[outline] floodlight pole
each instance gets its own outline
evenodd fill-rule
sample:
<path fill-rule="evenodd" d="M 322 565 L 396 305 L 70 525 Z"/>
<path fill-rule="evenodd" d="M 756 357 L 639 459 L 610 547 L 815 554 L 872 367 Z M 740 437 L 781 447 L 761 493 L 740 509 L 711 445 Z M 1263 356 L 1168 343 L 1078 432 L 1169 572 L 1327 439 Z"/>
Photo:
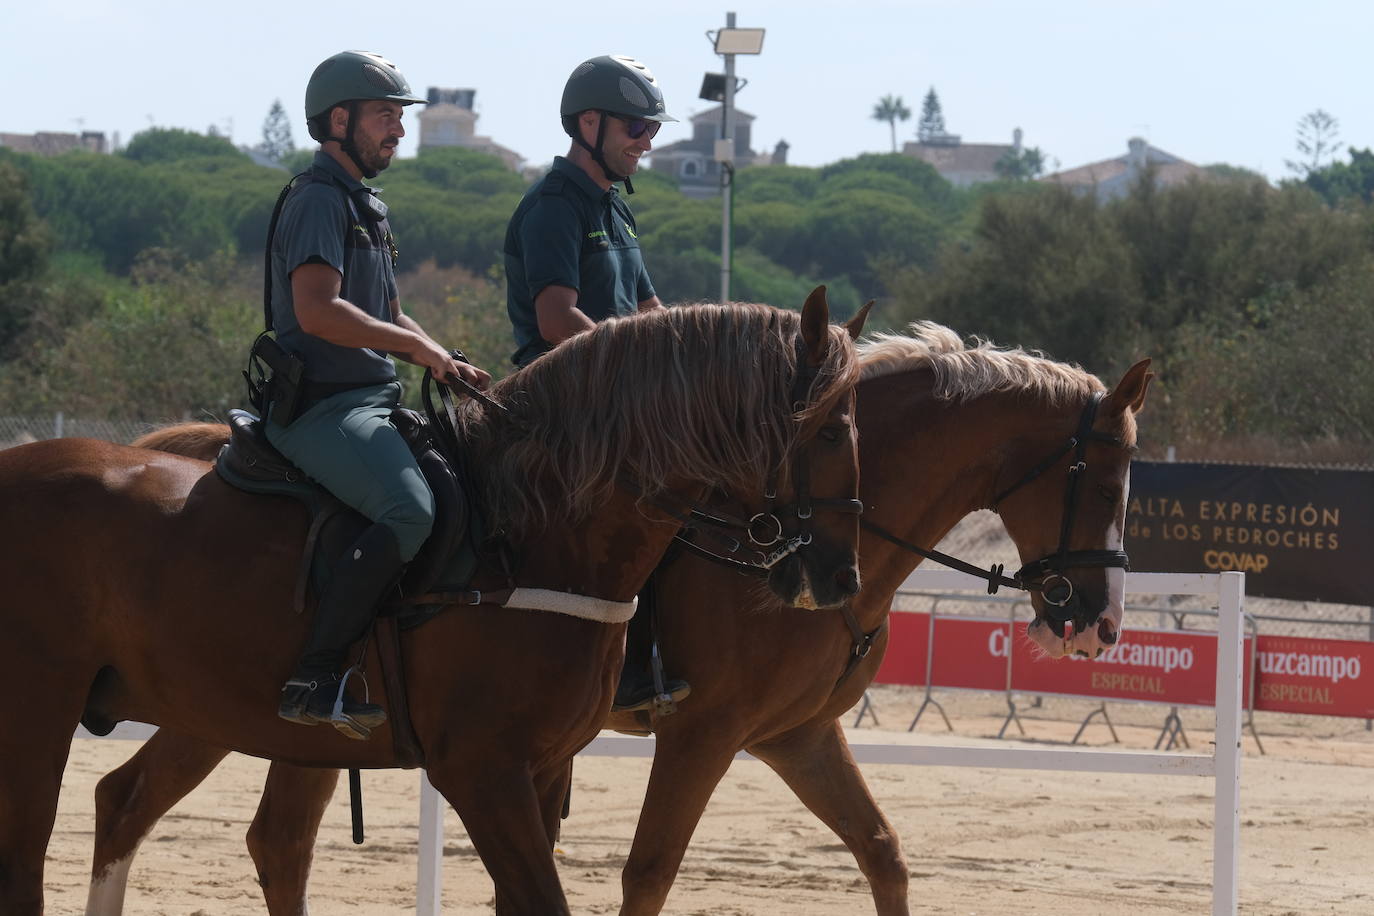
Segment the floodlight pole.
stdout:
<path fill-rule="evenodd" d="M 730 302 L 731 270 L 731 206 L 734 171 L 734 128 L 732 116 L 735 88 L 735 54 L 725 52 L 725 82 L 722 106 L 722 117 L 721 138 L 725 140 L 729 158 L 721 162 L 722 208 L 721 303 Z M 727 11 L 726 29 L 734 29 L 736 22 L 736 13 Z"/>

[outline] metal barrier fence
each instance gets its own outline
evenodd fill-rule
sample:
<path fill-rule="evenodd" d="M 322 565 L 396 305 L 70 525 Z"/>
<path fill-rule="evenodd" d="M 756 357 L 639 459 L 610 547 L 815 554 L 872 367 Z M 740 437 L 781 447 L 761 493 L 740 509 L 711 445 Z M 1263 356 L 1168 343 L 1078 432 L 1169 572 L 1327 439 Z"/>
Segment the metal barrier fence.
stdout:
<path fill-rule="evenodd" d="M 933 707 L 951 733 L 954 729 L 942 703 L 934 697 L 935 691 L 952 692 L 989 693 L 993 688 L 937 684 L 933 675 L 936 646 L 935 629 L 938 620 L 994 620 L 990 617 L 970 618 L 968 614 L 940 613 L 941 606 L 974 604 L 982 608 L 996 606 L 1003 610 L 1008 628 L 1014 628 L 1016 619 L 1032 617 L 1028 597 L 1006 598 L 977 595 L 916 591 L 904 585 L 894 597 L 894 613 L 907 613 L 907 609 L 895 610 L 904 598 L 918 597 L 929 599 L 924 680 L 922 700 L 906 730 L 914 731 L 927 710 Z M 1154 748 L 1172 750 L 1177 746 L 1190 747 L 1179 713 L 1180 706 L 1167 701 L 1120 698 L 1101 698 L 1077 693 L 1054 693 L 1036 689 L 1032 706 L 1039 706 L 1042 697 L 1053 696 L 1098 703 L 1083 719 L 1070 744 L 1077 745 L 1092 720 L 1100 716 L 1116 744 L 1120 742 L 1107 709 L 1107 702 L 1130 704 L 1170 706 Z M 1175 630 L 1185 630 L 1184 621 L 1189 615 L 1215 621 L 1220 613 L 1214 609 L 1176 609 L 1161 613 L 1148 606 L 1127 604 L 1125 610 L 1133 625 L 1124 628 L 1126 632 L 1143 628 L 1132 617 L 1142 618 L 1159 613 L 1162 626 L 1172 619 Z M 1014 687 L 1012 679 L 1012 652 L 1006 654 L 1006 678 L 1003 692 L 1007 712 L 996 737 L 1002 739 L 1012 723 L 1023 737 L 1026 733 L 1015 697 L 1033 693 L 1027 689 Z M 1248 663 L 1249 686 L 1245 693 L 1243 728 L 1249 730 L 1260 753 L 1264 754 L 1263 744 L 1254 722 L 1258 653 L 1252 651 Z M 870 693 L 866 690 L 852 725 L 857 728 L 868 717 L 876 727 L 880 724 Z M 1244 627 L 1250 637 L 1257 638 L 1260 632 L 1257 617 L 1247 611 L 1244 615 Z M 1192 630 L 1216 631 L 1214 626 Z"/>
<path fill-rule="evenodd" d="M 69 437 L 88 437 L 126 444 L 163 424 L 149 421 L 129 420 L 103 420 L 71 417 L 60 411 L 51 415 L 39 416 L 0 416 L 0 449 L 39 440 Z"/>

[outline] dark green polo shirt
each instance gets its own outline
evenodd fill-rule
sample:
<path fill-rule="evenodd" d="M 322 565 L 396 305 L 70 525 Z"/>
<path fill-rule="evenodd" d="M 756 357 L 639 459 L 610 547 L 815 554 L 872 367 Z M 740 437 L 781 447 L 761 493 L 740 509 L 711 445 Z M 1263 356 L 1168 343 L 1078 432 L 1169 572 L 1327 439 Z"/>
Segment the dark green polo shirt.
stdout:
<path fill-rule="evenodd" d="M 581 168 L 562 157 L 555 158 L 552 170 L 528 190 L 509 222 L 504 247 L 508 309 L 517 347 L 511 361 L 522 367 L 552 347 L 539 334 L 533 299 L 548 285 L 568 286 L 578 292 L 578 308 L 594 321 L 637 312 L 638 303 L 656 295 L 642 260 L 634 217 L 614 186 L 604 192 Z"/>
<path fill-rule="evenodd" d="M 340 297 L 377 319 L 392 322 L 390 303 L 397 295 L 391 251 L 391 231 L 387 220 L 371 221 L 356 200 L 372 191 L 350 175 L 331 155 L 317 151 L 310 172 L 299 179 L 285 200 L 272 242 L 272 315 L 276 337 L 283 347 L 304 360 L 307 379 L 317 382 L 368 385 L 395 378 L 395 368 L 386 354 L 373 349 L 341 347 L 303 331 L 296 320 L 289 274 L 304 263 L 325 263 L 342 274 Z"/>

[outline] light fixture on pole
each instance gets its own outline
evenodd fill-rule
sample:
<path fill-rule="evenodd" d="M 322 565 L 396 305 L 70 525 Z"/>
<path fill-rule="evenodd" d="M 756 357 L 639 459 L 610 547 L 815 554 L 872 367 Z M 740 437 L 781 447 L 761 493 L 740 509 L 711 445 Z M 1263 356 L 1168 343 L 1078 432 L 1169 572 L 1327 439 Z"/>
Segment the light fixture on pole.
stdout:
<path fill-rule="evenodd" d="M 725 74 L 707 72 L 704 76 L 702 85 L 698 97 L 708 101 L 721 102 L 725 99 Z"/>
<path fill-rule="evenodd" d="M 732 188 L 734 171 L 734 127 L 732 119 L 735 92 L 744 86 L 737 84 L 734 72 L 734 57 L 738 54 L 760 54 L 765 30 L 761 28 L 735 28 L 736 14 L 728 11 L 726 27 L 706 34 L 712 41 L 715 52 L 725 58 L 725 74 L 706 74 L 701 91 L 701 98 L 722 102 L 721 123 L 721 137 L 716 144 L 714 157 L 721 165 L 722 209 L 721 302 L 730 302 Z"/>

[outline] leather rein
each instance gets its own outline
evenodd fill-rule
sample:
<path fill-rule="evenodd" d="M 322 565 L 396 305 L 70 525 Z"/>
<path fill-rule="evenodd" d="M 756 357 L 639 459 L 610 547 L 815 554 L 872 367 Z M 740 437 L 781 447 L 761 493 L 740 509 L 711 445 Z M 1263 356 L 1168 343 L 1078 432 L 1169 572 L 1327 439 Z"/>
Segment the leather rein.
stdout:
<path fill-rule="evenodd" d="M 1044 474 L 1070 452 L 1074 453 L 1074 461 L 1069 467 L 1061 520 L 1059 544 L 1054 553 L 1024 565 L 1010 578 L 1004 575 L 1004 566 L 998 563 L 985 570 L 934 549 L 926 549 L 910 543 L 864 518 L 860 523 L 864 528 L 903 549 L 987 581 L 989 594 L 996 594 L 1002 585 L 1028 591 L 1040 591 L 1048 607 L 1046 613 L 1051 619 L 1062 624 L 1073 617 L 1073 610 L 1067 607 L 1074 595 L 1073 583 L 1065 573 L 1070 568 L 1119 568 L 1129 571 L 1129 559 L 1125 550 L 1069 550 L 1069 544 L 1076 514 L 1080 484 L 1087 469 L 1086 450 L 1089 442 L 1099 442 L 1124 448 L 1125 444 L 1117 437 L 1097 432 L 1092 429 L 1103 396 L 1103 392 L 1095 392 L 1082 411 L 1076 433 L 1060 448 L 1026 472 L 1021 478 L 995 496 L 990 507 L 995 512 L 1007 497 Z"/>

